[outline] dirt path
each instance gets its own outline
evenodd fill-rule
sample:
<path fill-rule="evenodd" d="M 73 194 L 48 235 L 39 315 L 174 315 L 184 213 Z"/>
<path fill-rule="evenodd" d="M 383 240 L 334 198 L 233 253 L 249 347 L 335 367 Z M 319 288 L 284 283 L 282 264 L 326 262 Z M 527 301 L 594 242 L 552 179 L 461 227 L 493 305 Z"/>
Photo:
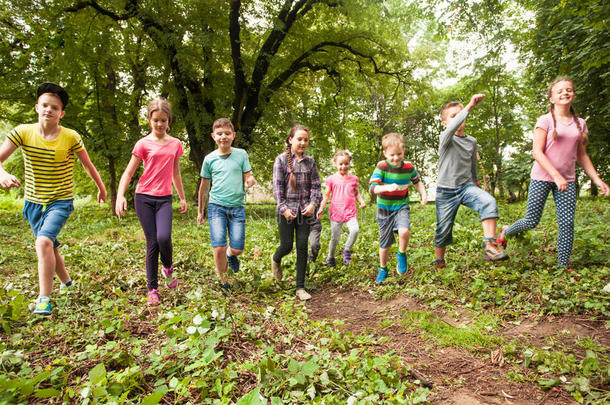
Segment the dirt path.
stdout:
<path fill-rule="evenodd" d="M 565 390 L 542 391 L 537 384 L 527 382 L 519 383 L 507 379 L 507 371 L 516 365 L 498 364 L 492 357 L 489 349 L 483 349 L 479 354 L 450 347 L 440 347 L 422 336 L 421 331 L 404 328 L 396 322 L 385 328 L 380 326 L 380 322 L 398 317 L 403 310 L 429 310 L 416 300 L 405 296 L 386 301 L 375 301 L 371 293 L 360 290 L 334 290 L 330 289 L 316 294 L 307 305 L 312 319 L 336 319 L 346 322 L 342 327 L 354 333 L 364 333 L 389 338 L 389 342 L 378 346 L 379 352 L 394 351 L 410 365 L 421 379 L 432 384 L 430 400 L 436 404 L 464 405 L 493 404 L 570 404 L 576 403 Z M 593 336 L 605 329 L 584 319 L 577 323 L 570 319 L 546 319 L 540 323 L 529 318 L 518 325 L 511 324 L 500 331 L 508 338 L 526 339 L 533 344 L 544 342 L 546 337 L 560 333 L 575 340 L 575 336 Z M 448 324 L 455 324 L 456 320 L 436 312 Z M 608 343 L 607 336 L 595 336 L 602 343 Z"/>

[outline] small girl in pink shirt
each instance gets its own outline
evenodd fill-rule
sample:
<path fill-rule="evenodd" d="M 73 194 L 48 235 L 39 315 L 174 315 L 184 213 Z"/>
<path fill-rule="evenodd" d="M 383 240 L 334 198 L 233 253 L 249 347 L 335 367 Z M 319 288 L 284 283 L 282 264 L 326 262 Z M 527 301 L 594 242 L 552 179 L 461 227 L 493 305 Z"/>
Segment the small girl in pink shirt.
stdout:
<path fill-rule="evenodd" d="M 158 291 L 158 262 L 160 254 L 162 265 L 162 272 L 168 288 L 175 288 L 178 280 L 173 278 L 173 250 L 171 238 L 172 220 L 172 181 L 180 198 L 180 212 L 184 213 L 187 209 L 186 200 L 180 173 L 179 158 L 183 153 L 181 142 L 169 134 L 172 117 L 170 104 L 164 99 L 158 98 L 148 104 L 147 118 L 151 127 L 151 133 L 137 142 L 133 149 L 131 158 L 120 180 L 115 207 L 116 215 L 121 218 L 127 208 L 125 196 L 130 181 L 142 161 L 144 166 L 144 171 L 138 182 L 134 200 L 135 210 L 145 235 L 147 248 L 146 265 L 148 290 L 147 301 L 149 305 L 158 306 L 160 302 Z"/>
<path fill-rule="evenodd" d="M 320 218 L 330 197 L 331 199 L 330 209 L 331 237 L 326 264 L 331 267 L 336 266 L 335 255 L 336 248 L 340 240 L 343 223 L 347 225 L 349 233 L 342 255 L 345 264 L 351 264 L 351 249 L 356 240 L 359 231 L 359 227 L 357 219 L 357 210 L 355 201 L 357 200 L 360 205 L 360 209 L 364 209 L 366 205 L 359 192 L 358 187 L 358 177 L 349 174 L 349 170 L 351 161 L 351 154 L 345 150 L 338 150 L 333 157 L 333 163 L 337 169 L 337 173 L 330 176 L 326 179 L 326 189 L 318 213 L 318 218 Z"/>
<path fill-rule="evenodd" d="M 506 236 L 510 236 L 538 226 L 548 194 L 552 192 L 555 203 L 559 231 L 557 248 L 559 265 L 567 269 L 572 248 L 574 232 L 574 219 L 577 190 L 575 180 L 575 163 L 577 162 L 600 190 L 601 194 L 609 194 L 610 190 L 597 173 L 586 151 L 586 145 L 588 141 L 586 121 L 578 116 L 572 106 L 575 96 L 574 83 L 570 78 L 560 77 L 551 83 L 548 89 L 549 112 L 539 118 L 534 131 L 533 154 L 535 161 L 532 170 L 528 196 L 526 216 L 507 227 L 503 227 L 496 242 L 506 247 Z"/>

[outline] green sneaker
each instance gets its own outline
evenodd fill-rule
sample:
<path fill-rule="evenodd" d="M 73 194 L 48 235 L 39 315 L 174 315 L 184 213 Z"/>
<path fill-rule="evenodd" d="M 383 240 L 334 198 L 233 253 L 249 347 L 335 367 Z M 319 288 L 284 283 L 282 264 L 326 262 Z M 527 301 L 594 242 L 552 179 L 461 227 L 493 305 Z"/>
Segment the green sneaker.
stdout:
<path fill-rule="evenodd" d="M 50 302 L 50 298 L 46 296 L 43 296 L 36 299 L 34 308 L 33 313 L 39 315 L 47 316 L 51 315 L 52 311 L 52 306 Z"/>

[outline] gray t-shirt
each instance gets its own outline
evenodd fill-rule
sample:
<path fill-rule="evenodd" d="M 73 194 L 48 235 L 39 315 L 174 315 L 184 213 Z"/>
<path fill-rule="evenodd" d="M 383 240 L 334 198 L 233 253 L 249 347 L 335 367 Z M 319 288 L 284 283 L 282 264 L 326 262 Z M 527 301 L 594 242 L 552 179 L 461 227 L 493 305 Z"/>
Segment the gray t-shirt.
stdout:
<path fill-rule="evenodd" d="M 477 167 L 477 142 L 475 138 L 471 136 L 459 136 L 454 134 L 466 118 L 468 114 L 468 110 L 464 108 L 451 121 L 445 130 L 440 134 L 439 141 L 439 165 L 437 186 L 447 188 L 457 188 L 465 184 L 478 182 Z"/>

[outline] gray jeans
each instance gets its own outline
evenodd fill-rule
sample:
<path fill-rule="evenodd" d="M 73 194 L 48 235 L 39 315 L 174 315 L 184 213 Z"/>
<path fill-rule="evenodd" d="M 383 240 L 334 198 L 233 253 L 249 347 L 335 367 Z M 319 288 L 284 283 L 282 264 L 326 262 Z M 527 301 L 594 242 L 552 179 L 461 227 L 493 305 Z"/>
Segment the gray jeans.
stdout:
<path fill-rule="evenodd" d="M 320 248 L 321 248 L 320 239 L 321 230 L 322 230 L 321 220 L 316 217 L 310 221 L 310 227 L 309 242 L 310 248 L 308 258 L 309 262 L 315 262 L 319 254 Z"/>
<path fill-rule="evenodd" d="M 331 221 L 331 238 L 329 244 L 329 248 L 328 257 L 334 257 L 335 255 L 336 248 L 340 240 L 343 224 L 346 224 L 349 232 L 347 240 L 343 250 L 351 251 L 352 247 L 356 240 L 359 232 L 359 225 L 356 217 L 355 217 L 346 222 L 338 221 Z"/>

